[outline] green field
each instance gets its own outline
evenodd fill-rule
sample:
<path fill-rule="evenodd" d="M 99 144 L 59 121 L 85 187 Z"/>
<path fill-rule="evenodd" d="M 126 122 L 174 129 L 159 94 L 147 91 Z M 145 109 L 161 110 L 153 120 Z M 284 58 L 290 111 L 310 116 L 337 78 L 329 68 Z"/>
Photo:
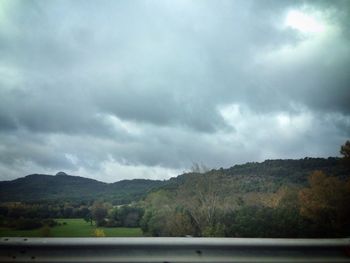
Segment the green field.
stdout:
<path fill-rule="evenodd" d="M 60 223 L 60 225 L 50 228 L 48 237 L 94 237 L 94 231 L 97 226 L 91 225 L 82 219 L 56 219 L 56 221 Z M 142 230 L 139 228 L 133 228 L 115 227 L 111 228 L 103 227 L 99 227 L 99 229 L 102 229 L 106 237 L 138 237 L 142 236 Z M 44 232 L 45 232 L 43 228 L 31 230 L 12 230 L 14 229 L 0 227 L 0 236 L 13 237 L 42 237 Z M 62 224 L 65 222 L 67 224 Z"/>

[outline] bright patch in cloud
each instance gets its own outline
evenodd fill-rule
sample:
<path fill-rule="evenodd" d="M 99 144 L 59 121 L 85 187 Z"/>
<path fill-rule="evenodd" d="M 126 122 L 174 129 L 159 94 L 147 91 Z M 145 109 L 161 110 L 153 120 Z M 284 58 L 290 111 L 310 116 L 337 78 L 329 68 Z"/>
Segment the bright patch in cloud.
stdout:
<path fill-rule="evenodd" d="M 292 10 L 288 12 L 285 23 L 287 27 L 290 27 L 297 30 L 302 32 L 303 33 L 319 33 L 324 31 L 325 29 L 325 25 L 312 16 L 308 14 L 296 10 Z"/>
<path fill-rule="evenodd" d="M 92 1 L 87 4 L 77 1 L 38 1 L 0 0 L 0 180 L 17 178 L 31 173 L 55 174 L 59 171 L 109 182 L 135 178 L 167 178 L 178 175 L 195 163 L 202 163 L 211 168 L 226 167 L 249 161 L 262 161 L 268 158 L 302 158 L 306 156 L 339 156 L 338 148 L 350 135 L 349 73 L 350 56 L 349 31 L 349 5 L 344 1 L 259 1 L 186 1 Z"/>

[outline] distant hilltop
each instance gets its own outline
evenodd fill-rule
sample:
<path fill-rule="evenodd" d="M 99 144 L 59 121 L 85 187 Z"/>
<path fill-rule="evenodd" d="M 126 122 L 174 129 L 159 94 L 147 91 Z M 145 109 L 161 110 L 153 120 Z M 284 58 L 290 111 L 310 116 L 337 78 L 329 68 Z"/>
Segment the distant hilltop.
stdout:
<path fill-rule="evenodd" d="M 68 175 L 64 172 L 61 171 L 57 173 L 56 172 L 56 176 L 66 176 Z"/>
<path fill-rule="evenodd" d="M 4 181 L 0 182 L 0 202 L 22 202 L 51 201 L 57 201 L 61 200 L 68 201 L 91 201 L 101 199 L 112 201 L 116 204 L 124 204 L 139 200 L 147 194 L 147 192 L 164 184 L 164 181 L 142 179 L 124 180 L 114 183 L 105 183 L 93 179 L 69 175 L 63 172 L 59 172 L 55 175 L 39 174 L 33 174 L 10 181 Z"/>

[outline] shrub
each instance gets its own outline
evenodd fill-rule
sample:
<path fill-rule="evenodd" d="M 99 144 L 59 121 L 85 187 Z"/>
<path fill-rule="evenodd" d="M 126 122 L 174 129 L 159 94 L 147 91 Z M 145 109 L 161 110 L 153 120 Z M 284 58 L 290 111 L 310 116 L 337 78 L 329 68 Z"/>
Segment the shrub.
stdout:
<path fill-rule="evenodd" d="M 94 236 L 97 237 L 105 237 L 106 236 L 103 230 L 103 229 L 96 228 L 94 231 Z"/>

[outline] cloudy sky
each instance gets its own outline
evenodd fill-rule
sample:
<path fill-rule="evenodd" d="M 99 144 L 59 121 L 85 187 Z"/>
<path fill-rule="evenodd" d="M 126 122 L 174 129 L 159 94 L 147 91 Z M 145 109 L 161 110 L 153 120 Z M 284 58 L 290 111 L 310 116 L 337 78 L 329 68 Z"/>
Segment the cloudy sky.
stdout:
<path fill-rule="evenodd" d="M 338 156 L 340 145 L 350 138 L 350 1 L 252 1 L 248 0 L 224 1 L 183 0 L 105 1 L 32 1 L 0 0 L 0 180 L 8 180 L 34 173 L 54 174 L 60 171 L 108 182 L 136 178 L 165 179 L 189 170 L 193 163 L 202 163 L 211 168 L 229 167 L 235 164 L 268 159 Z"/>

